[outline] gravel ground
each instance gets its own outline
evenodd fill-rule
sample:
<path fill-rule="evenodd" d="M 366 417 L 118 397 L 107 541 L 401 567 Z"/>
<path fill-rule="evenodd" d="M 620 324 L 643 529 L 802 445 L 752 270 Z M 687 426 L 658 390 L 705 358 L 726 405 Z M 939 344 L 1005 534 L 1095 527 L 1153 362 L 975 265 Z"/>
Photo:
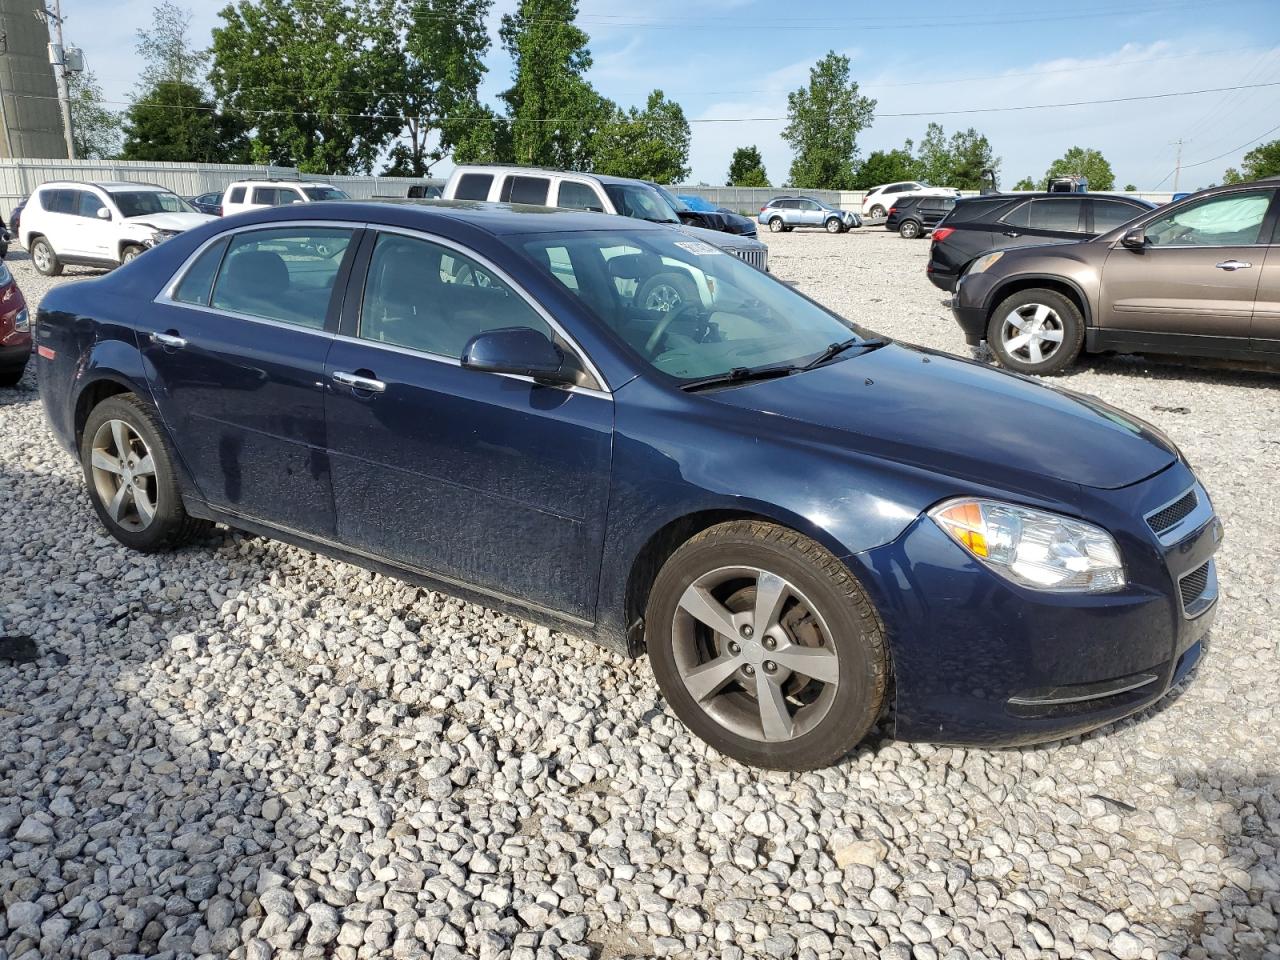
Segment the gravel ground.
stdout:
<path fill-rule="evenodd" d="M 645 662 L 628 663 L 589 644 L 277 543 L 230 534 L 162 558 L 131 554 L 106 537 L 90 512 L 76 467 L 47 433 L 33 382 L 0 394 L 0 632 L 35 637 L 39 660 L 0 669 L 0 958 L 144 956 L 534 958 L 576 957 L 821 958 L 1280 957 L 1280 676 L 1276 469 L 1280 456 L 1280 392 L 1274 375 L 1145 363 L 1134 358 L 1091 362 L 1063 381 L 1158 423 L 1180 444 L 1214 496 L 1228 533 L 1219 563 L 1224 595 L 1208 654 L 1193 682 L 1144 714 L 1081 738 L 1033 749 L 978 751 L 874 741 L 831 770 L 801 775 L 755 772 L 721 759 L 692 738 L 663 706 Z M 841 236 L 799 232 L 770 238 L 775 272 L 826 303 L 892 336 L 963 353 L 963 340 L 922 273 L 928 245 L 870 229 Z M 19 254 L 10 264 L 31 301 L 47 287 Z"/>

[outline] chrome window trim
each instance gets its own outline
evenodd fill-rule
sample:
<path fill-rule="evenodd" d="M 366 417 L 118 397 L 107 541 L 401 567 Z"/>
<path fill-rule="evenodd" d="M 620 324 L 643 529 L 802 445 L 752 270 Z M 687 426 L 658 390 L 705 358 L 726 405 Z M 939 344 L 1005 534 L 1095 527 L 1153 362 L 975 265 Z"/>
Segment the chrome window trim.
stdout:
<path fill-rule="evenodd" d="M 612 398 L 612 390 L 589 356 L 540 303 L 535 300 L 505 272 L 481 255 L 447 238 L 414 229 L 366 222 L 319 220 L 297 220 L 251 224 L 220 232 L 209 238 L 186 258 L 153 302 L 295 331 L 299 331 L 393 351 L 461 367 L 460 360 L 400 346 L 333 333 L 323 328 L 319 329 L 178 300 L 173 297 L 177 288 L 195 262 L 208 248 L 224 239 L 243 233 L 260 230 L 300 227 L 323 227 L 349 229 L 354 233 L 362 229 L 398 234 L 439 244 L 470 258 L 490 270 L 528 303 L 573 350 L 589 374 L 601 385 L 599 389 L 575 385 L 560 388 L 572 393 Z M 534 378 L 513 374 L 496 374 L 507 378 L 535 384 Z"/>
<path fill-rule="evenodd" d="M 503 270 L 483 255 L 453 240 L 418 229 L 396 226 L 371 224 L 366 227 L 380 233 L 391 233 L 436 244 L 456 252 L 476 262 L 494 274 L 532 308 L 572 349 L 585 369 L 600 387 L 596 389 L 587 387 L 576 387 L 571 388 L 608 396 L 613 393 L 607 381 L 583 348 L 544 307 Z M 533 383 L 532 378 L 507 374 L 503 375 Z M 420 355 L 433 358 L 440 356 L 422 351 L 410 351 Z M 366 340 L 357 337 L 358 342 L 382 345 L 377 341 Z M 363 289 L 361 295 L 363 305 Z"/>

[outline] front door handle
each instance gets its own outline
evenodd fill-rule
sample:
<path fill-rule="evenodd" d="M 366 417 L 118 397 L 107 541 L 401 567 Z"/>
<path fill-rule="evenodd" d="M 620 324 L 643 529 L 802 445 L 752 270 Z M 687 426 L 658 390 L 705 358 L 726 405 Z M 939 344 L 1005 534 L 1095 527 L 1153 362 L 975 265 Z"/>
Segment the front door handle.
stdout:
<path fill-rule="evenodd" d="M 187 346 L 187 341 L 183 338 L 175 334 L 154 332 L 150 335 L 152 341 L 166 348 L 173 349 L 179 349 Z"/>
<path fill-rule="evenodd" d="M 387 387 L 384 382 L 349 372 L 337 371 L 332 374 L 332 378 L 335 382 L 353 389 L 376 393 L 383 393 Z"/>
<path fill-rule="evenodd" d="M 1004 236 L 1014 238 L 1020 236 L 1019 232 L 1015 231 L 1005 231 L 1003 234 Z"/>
<path fill-rule="evenodd" d="M 1252 267 L 1252 263 L 1232 259 L 1226 261 L 1220 262 L 1215 265 L 1217 269 L 1229 271 L 1234 271 Z"/>

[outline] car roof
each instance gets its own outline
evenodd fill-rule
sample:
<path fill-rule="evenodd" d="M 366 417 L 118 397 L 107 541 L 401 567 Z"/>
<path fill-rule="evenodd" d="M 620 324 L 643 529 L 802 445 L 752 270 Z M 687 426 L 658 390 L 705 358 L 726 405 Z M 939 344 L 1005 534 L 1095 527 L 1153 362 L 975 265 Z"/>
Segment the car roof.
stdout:
<path fill-rule="evenodd" d="M 156 184 L 124 181 L 82 181 L 61 180 L 57 181 L 50 181 L 40 185 L 37 189 L 43 189 L 51 187 L 64 188 L 74 188 L 93 187 L 108 192 L 117 192 L 127 190 L 133 191 L 138 190 L 150 191 L 171 192 L 168 188 Z"/>
<path fill-rule="evenodd" d="M 576 177 L 594 181 L 603 184 L 657 186 L 656 184 L 642 179 L 622 177 L 598 173 L 499 163 L 500 164 L 460 164 L 455 167 L 455 173 L 462 175 L 470 173 L 477 174 L 487 174 L 542 175 Z"/>
<path fill-rule="evenodd" d="M 333 184 L 322 181 L 318 181 L 272 178 L 251 179 L 237 180 L 230 183 L 224 188 L 222 192 L 234 186 L 282 185 L 287 186 L 306 186 L 311 187 L 318 186 L 333 187 Z"/>
<path fill-rule="evenodd" d="M 346 200 L 275 207 L 235 215 L 238 223 L 268 223 L 275 220 L 322 219 L 328 221 L 350 220 L 354 224 L 368 222 L 377 210 L 386 224 L 427 228 L 434 222 L 446 220 L 464 223 L 496 236 L 556 232 L 577 232 L 625 229 L 656 232 L 668 230 L 671 225 L 658 224 L 627 217 L 541 206 L 477 201 L 418 198 L 377 198 L 369 200 Z"/>

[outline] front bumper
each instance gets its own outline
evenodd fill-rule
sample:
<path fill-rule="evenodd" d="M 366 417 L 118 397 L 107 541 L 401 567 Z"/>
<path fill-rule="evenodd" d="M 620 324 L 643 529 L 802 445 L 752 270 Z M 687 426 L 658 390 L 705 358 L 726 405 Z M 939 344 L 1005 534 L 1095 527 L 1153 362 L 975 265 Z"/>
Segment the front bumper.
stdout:
<path fill-rule="evenodd" d="M 926 517 L 921 517 L 897 541 L 850 558 L 850 565 L 871 594 L 888 631 L 895 685 L 896 736 L 901 739 L 990 746 L 1035 743 L 1075 735 L 1118 719 L 1154 703 L 1194 668 L 1217 610 L 1217 587 L 1211 559 L 1221 540 L 1221 525 L 1210 509 L 1173 544 L 1160 544 L 1141 518 L 1146 508 L 1168 502 L 1196 482 L 1181 462 L 1148 481 L 1120 491 L 1098 491 L 1117 501 L 1116 514 L 1129 514 L 1129 532 L 1122 534 L 1113 523 L 1105 523 L 1120 542 L 1129 581 L 1123 589 L 1105 594 L 1056 594 L 1020 589 L 975 561 Z M 1178 589 L 1194 573 L 1207 570 L 1205 588 L 1186 609 Z"/>
<path fill-rule="evenodd" d="M 954 317 L 964 333 L 966 341 L 970 346 L 977 346 L 986 339 L 987 316 L 987 307 L 986 294 L 991 285 L 984 274 L 972 274 L 966 273 L 956 279 L 953 288 L 955 293 L 951 306 Z"/>

